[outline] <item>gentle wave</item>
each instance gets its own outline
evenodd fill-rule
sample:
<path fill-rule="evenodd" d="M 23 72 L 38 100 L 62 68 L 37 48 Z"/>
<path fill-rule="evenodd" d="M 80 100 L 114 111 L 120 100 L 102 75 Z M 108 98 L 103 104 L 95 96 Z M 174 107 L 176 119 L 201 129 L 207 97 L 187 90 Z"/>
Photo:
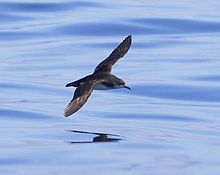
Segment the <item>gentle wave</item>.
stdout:
<path fill-rule="evenodd" d="M 220 32 L 220 22 L 218 21 L 214 22 L 208 21 L 204 21 L 188 19 L 162 18 L 137 18 L 128 20 L 137 24 L 141 24 L 147 27 L 153 27 L 157 28 L 162 29 L 163 32 L 161 33 L 170 34 L 179 34 L 198 33 L 211 33 Z"/>
<path fill-rule="evenodd" d="M 198 33 L 196 34 L 205 33 L 211 33 L 220 32 L 220 23 L 218 22 L 200 21 L 184 19 L 169 19 L 163 18 L 165 19 L 137 19 L 126 22 L 126 20 L 118 22 L 112 23 L 111 22 L 107 23 L 103 21 L 98 21 L 82 23 L 70 24 L 71 25 L 62 26 L 52 29 L 54 32 L 54 30 L 61 34 L 70 35 L 90 35 L 95 36 L 110 35 L 127 35 L 131 34 L 140 35 L 166 35 L 183 34 Z"/>
<path fill-rule="evenodd" d="M 46 2 L 40 3 L 42 2 L 17 2 L 19 3 L 13 2 L 1 2 L 0 4 L 0 8 L 1 12 L 5 12 L 3 11 L 10 12 L 21 12 L 21 13 L 25 12 L 29 12 L 33 13 L 40 12 L 40 13 L 45 12 L 43 13 L 57 12 L 76 9 L 85 8 L 104 7 L 104 5 L 101 5 L 101 3 L 85 1 L 78 1 L 76 2 L 62 2 L 64 3 L 52 2 L 50 3 Z"/>
<path fill-rule="evenodd" d="M 64 25 L 58 24 L 53 25 L 50 27 L 48 23 L 48 25 L 39 27 L 39 30 L 35 31 L 22 29 L 17 31 L 0 31 L 0 40 L 12 40 L 29 39 L 38 38 L 38 37 L 42 38 L 46 36 L 67 36 L 71 35 L 82 36 L 124 36 L 132 34 L 133 35 L 171 35 L 182 34 L 180 35 L 188 34 L 215 33 L 220 32 L 220 23 L 218 22 L 200 21 L 184 19 L 168 19 L 141 19 L 131 20 L 130 22 L 126 22 L 126 20 L 121 21 L 112 23 L 112 22 L 101 21 L 87 22 L 76 23 Z M 162 45 L 166 45 L 168 43 L 161 43 Z"/>
<path fill-rule="evenodd" d="M 46 93 L 47 94 L 62 95 L 60 96 L 69 94 L 68 93 L 64 88 L 58 88 L 51 86 L 46 86 L 34 84 L 17 83 L 6 83 L 0 82 L 0 88 L 3 92 L 4 88 L 6 90 L 11 90 L 17 91 L 19 89 L 20 92 L 24 91 L 26 92 L 30 92 L 34 93 L 39 92 L 41 95 Z"/>
<path fill-rule="evenodd" d="M 191 101 L 208 102 L 219 103 L 220 101 L 219 87 L 203 86 L 184 85 L 166 84 L 144 84 L 146 85 L 136 86 L 132 86 L 132 95 L 137 95 L 151 97 L 155 98 L 170 99 L 178 100 L 183 101 Z"/>
<path fill-rule="evenodd" d="M 149 114 L 151 113 L 145 114 L 131 113 L 118 113 L 110 112 L 112 113 L 106 112 L 101 114 L 101 112 L 99 115 L 99 112 L 96 112 L 96 116 L 103 116 L 106 118 L 118 119 L 119 120 L 124 119 L 125 121 L 128 120 L 137 120 L 142 121 L 140 120 L 146 121 L 150 120 L 152 121 L 165 122 L 163 121 L 172 122 L 187 122 L 191 123 L 204 122 L 208 122 L 209 120 L 204 119 L 196 117 L 191 116 L 177 115 L 169 114 L 171 115 L 163 114 Z"/>
<path fill-rule="evenodd" d="M 23 119 L 28 120 L 26 119 L 31 120 L 44 120 L 53 119 L 54 117 L 54 116 L 46 114 L 35 112 L 37 111 L 30 112 L 32 111 L 24 111 L 20 110 L 8 109 L 0 108 L 0 114 L 1 118 L 12 120 L 16 119 L 21 120 Z"/>
<path fill-rule="evenodd" d="M 215 82 L 219 82 L 220 80 L 220 75 L 205 75 L 203 76 L 197 76 L 191 77 L 192 80 L 207 81 Z"/>

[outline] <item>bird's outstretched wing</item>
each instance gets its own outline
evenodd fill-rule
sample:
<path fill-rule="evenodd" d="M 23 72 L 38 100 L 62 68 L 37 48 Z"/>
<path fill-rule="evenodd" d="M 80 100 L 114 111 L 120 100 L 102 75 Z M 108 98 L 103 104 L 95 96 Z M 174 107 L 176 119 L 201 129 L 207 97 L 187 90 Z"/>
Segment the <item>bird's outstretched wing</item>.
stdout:
<path fill-rule="evenodd" d="M 88 82 L 83 84 L 82 84 L 79 86 L 77 88 L 74 93 L 73 99 L 70 102 L 67 106 L 64 111 L 64 116 L 67 117 L 71 115 L 80 109 L 87 101 L 93 90 L 93 86 L 94 87 L 92 83 Z"/>
<path fill-rule="evenodd" d="M 105 81 L 104 77 L 103 79 L 93 80 L 85 82 L 79 85 L 76 89 L 74 93 L 73 99 L 70 102 L 67 106 L 64 111 L 64 116 L 67 117 L 71 115 L 77 111 L 86 103 L 92 92 L 94 88 L 97 83 L 100 83 Z"/>
<path fill-rule="evenodd" d="M 112 66 L 113 65 L 121 58 L 127 53 L 131 45 L 132 39 L 131 35 L 129 35 L 129 36 L 125 38 L 119 46 L 104 60 L 96 67 L 94 72 L 111 72 Z"/>
<path fill-rule="evenodd" d="M 81 84 L 80 83 L 87 81 L 91 78 L 91 75 L 89 75 L 87 76 L 82 78 L 76 81 L 66 84 L 66 87 L 71 87 L 69 86 L 77 87 Z"/>

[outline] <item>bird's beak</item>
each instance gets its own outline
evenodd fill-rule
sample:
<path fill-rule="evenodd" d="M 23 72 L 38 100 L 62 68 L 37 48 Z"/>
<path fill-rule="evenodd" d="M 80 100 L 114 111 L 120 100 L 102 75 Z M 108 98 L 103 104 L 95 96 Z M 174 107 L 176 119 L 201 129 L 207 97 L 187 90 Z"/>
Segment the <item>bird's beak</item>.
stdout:
<path fill-rule="evenodd" d="M 123 87 L 130 90 L 132 89 L 129 87 L 124 85 Z"/>

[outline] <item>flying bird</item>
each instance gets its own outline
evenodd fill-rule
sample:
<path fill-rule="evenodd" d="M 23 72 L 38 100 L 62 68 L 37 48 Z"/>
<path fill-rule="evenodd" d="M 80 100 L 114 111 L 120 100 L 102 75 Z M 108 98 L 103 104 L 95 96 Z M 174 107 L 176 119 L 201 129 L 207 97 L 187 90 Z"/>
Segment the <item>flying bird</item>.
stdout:
<path fill-rule="evenodd" d="M 66 87 L 72 87 L 70 86 L 76 87 L 73 98 L 67 106 L 64 111 L 64 116 L 67 117 L 71 115 L 80 109 L 87 101 L 91 94 L 93 90 L 106 90 L 111 89 L 126 88 L 130 90 L 131 90 L 130 87 L 126 86 L 124 81 L 121 79 L 112 74 L 111 75 L 112 67 L 120 58 L 121 58 L 127 53 L 131 45 L 132 39 L 131 35 L 130 35 L 124 39 L 121 44 L 118 45 L 109 56 L 100 63 L 98 65 L 95 69 L 93 73 L 78 80 L 70 83 L 66 84 Z"/>

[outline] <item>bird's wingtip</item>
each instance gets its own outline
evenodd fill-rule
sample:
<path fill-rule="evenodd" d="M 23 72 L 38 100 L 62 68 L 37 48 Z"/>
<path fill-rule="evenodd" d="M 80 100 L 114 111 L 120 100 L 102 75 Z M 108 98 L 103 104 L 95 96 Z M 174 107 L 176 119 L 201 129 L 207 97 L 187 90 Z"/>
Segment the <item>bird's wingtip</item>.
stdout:
<path fill-rule="evenodd" d="M 65 87 L 69 87 L 70 85 L 70 83 L 69 83 L 65 85 Z"/>
<path fill-rule="evenodd" d="M 132 39 L 132 35 L 130 35 L 126 37 L 124 41 L 128 42 L 129 44 L 130 45 L 131 45 Z"/>
<path fill-rule="evenodd" d="M 67 84 L 66 83 L 65 87 L 72 87 L 70 86 L 76 87 L 75 82 L 72 82 Z"/>
<path fill-rule="evenodd" d="M 132 35 L 128 35 L 127 37 L 128 39 L 132 39 Z"/>
<path fill-rule="evenodd" d="M 69 117 L 71 115 L 68 115 L 64 110 L 64 117 Z"/>
<path fill-rule="evenodd" d="M 128 35 L 125 39 L 131 39 L 132 37 L 132 35 Z"/>
<path fill-rule="evenodd" d="M 63 114 L 65 118 L 66 117 L 69 117 L 72 113 L 69 112 L 69 106 L 68 108 L 69 104 L 65 109 Z"/>

